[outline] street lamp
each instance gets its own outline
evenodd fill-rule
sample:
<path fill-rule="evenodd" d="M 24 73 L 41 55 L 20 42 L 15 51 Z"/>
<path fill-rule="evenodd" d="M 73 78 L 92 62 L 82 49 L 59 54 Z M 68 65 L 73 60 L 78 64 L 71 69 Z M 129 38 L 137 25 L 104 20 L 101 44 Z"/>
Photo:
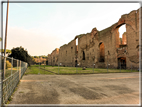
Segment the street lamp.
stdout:
<path fill-rule="evenodd" d="M 121 59 L 120 61 L 120 73 L 121 71 Z"/>
<path fill-rule="evenodd" d="M 59 73 L 59 66 L 63 65 L 61 64 L 63 63 L 58 63 L 58 75 Z"/>
<path fill-rule="evenodd" d="M 39 73 L 37 74 L 40 74 L 40 56 L 39 59 Z"/>
<path fill-rule="evenodd" d="M 93 74 L 94 72 L 94 68 L 95 64 L 93 64 Z"/>
<path fill-rule="evenodd" d="M 79 64 L 77 64 L 76 69 L 76 74 L 77 72 L 77 66 L 79 66 Z"/>
<path fill-rule="evenodd" d="M 107 74 L 108 72 L 108 65 L 109 65 L 111 64 L 107 64 Z"/>

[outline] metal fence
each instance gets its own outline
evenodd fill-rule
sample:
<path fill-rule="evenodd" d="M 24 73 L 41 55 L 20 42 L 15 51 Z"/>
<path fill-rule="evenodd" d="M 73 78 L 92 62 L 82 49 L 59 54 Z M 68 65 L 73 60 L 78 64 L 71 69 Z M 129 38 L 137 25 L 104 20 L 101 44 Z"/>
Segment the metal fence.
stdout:
<path fill-rule="evenodd" d="M 24 74 L 28 66 L 29 65 L 25 62 L 21 61 L 20 60 L 8 57 L 0 56 L 1 61 L 0 64 L 1 65 L 2 65 L 0 69 L 1 78 L 3 76 L 2 74 L 4 74 L 1 72 L 5 71 L 4 75 L 4 76 L 4 80 L 0 79 L 3 81 L 1 81 L 2 89 L 0 90 L 1 92 L 1 96 L 0 94 L 1 99 L 1 103 L 5 104 L 8 100 L 12 94 L 15 88 Z M 4 62 L 4 58 L 6 58 L 5 62 L 6 64 L 5 70 L 4 69 L 4 65 L 3 67 Z"/>

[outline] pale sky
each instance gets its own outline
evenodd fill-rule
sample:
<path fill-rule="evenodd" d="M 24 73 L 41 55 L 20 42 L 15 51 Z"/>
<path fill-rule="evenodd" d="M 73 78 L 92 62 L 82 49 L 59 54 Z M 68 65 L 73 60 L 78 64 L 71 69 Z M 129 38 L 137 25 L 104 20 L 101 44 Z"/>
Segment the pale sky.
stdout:
<path fill-rule="evenodd" d="M 21 46 L 27 49 L 30 55 L 34 56 L 37 55 L 47 55 L 51 53 L 55 48 L 59 48 L 63 45 L 68 43 L 75 38 L 76 35 L 92 32 L 90 31 L 95 27 L 100 31 L 108 27 L 109 27 L 118 21 L 120 17 L 121 19 L 121 15 L 130 13 L 132 10 L 136 10 L 141 7 L 139 3 L 10 3 L 9 6 L 8 30 L 7 41 L 7 49 L 11 49 L 14 47 L 19 47 Z M 6 3 L 4 3 L 3 6 L 3 29 L 5 33 L 6 13 Z M 121 29 L 125 30 L 125 27 Z"/>

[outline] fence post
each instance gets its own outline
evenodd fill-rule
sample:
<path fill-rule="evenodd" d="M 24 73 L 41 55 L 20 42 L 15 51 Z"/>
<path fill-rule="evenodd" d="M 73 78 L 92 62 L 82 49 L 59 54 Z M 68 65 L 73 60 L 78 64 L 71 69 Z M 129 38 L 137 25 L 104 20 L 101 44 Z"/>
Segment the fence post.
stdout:
<path fill-rule="evenodd" d="M 18 59 L 17 61 L 17 73 L 18 71 Z"/>
<path fill-rule="evenodd" d="M 108 72 L 108 62 L 107 64 L 107 74 Z"/>
<path fill-rule="evenodd" d="M 120 62 L 120 73 L 121 71 L 121 60 Z"/>
<path fill-rule="evenodd" d="M 19 71 L 19 81 L 21 77 L 21 61 L 20 59 Z"/>
<path fill-rule="evenodd" d="M 6 67 L 6 56 L 4 56 L 4 66 L 3 77 L 3 81 L 5 79 Z"/>
<path fill-rule="evenodd" d="M 40 74 L 40 61 L 39 64 L 39 70 L 38 74 Z"/>
<path fill-rule="evenodd" d="M 13 58 L 12 56 L 11 63 L 11 74 L 12 76 L 13 64 Z"/>
<path fill-rule="evenodd" d="M 94 62 L 93 64 L 93 74 L 94 72 Z"/>
<path fill-rule="evenodd" d="M 59 61 L 58 63 L 58 75 L 59 73 Z"/>
<path fill-rule="evenodd" d="M 132 71 L 132 61 L 131 63 L 131 73 Z"/>
<path fill-rule="evenodd" d="M 77 64 L 76 66 L 76 74 L 77 72 Z"/>

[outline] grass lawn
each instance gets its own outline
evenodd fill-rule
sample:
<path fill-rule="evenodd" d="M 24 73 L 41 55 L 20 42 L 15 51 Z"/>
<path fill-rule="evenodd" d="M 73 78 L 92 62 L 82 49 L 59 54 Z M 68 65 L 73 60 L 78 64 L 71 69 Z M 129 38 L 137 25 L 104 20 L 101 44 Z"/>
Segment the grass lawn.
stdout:
<path fill-rule="evenodd" d="M 7 69 L 6 68 L 5 78 L 9 77 L 10 75 L 11 77 L 11 70 Z M 18 71 L 16 70 L 12 70 L 12 74 L 13 74 Z"/>
<path fill-rule="evenodd" d="M 28 67 L 25 73 L 25 75 L 30 74 L 41 74 L 54 75 L 54 73 L 49 72 L 38 68 L 40 67 L 36 65 L 31 65 L 33 66 Z"/>
<path fill-rule="evenodd" d="M 74 67 L 59 67 L 59 68 L 58 70 L 58 66 L 52 66 L 54 67 L 47 65 L 40 65 L 40 68 L 43 68 L 41 69 L 39 69 L 39 65 L 33 65 L 29 67 L 28 67 L 25 73 L 26 75 L 29 74 L 41 74 L 54 75 L 55 72 L 57 75 L 59 71 L 59 74 L 86 74 L 101 73 L 108 73 L 106 72 L 110 73 L 114 73 L 125 72 L 139 72 L 136 70 L 131 70 L 133 71 L 129 70 L 121 70 L 120 72 L 120 69 L 108 69 L 108 72 L 107 69 L 98 68 L 94 68 L 94 71 L 93 68 L 86 68 L 86 70 L 82 70 L 82 67 L 76 67 L 78 68 Z M 9 77 L 11 74 L 11 68 L 7 68 L 9 69 L 6 69 L 5 78 Z M 17 72 L 17 68 L 15 67 L 14 69 L 13 67 L 12 74 L 16 72 Z M 45 70 L 48 70 L 54 72 L 54 73 L 52 73 Z"/>
<path fill-rule="evenodd" d="M 74 67 L 59 67 L 59 71 L 58 69 L 58 66 L 54 66 L 54 67 L 46 65 L 47 66 L 41 65 L 40 66 L 40 67 L 50 71 L 54 72 L 58 74 L 58 71 L 60 75 L 61 74 L 77 74 L 75 73 L 80 74 L 84 74 L 99 73 L 108 73 L 106 72 L 110 73 L 114 73 L 125 72 L 139 72 L 136 70 L 131 70 L 133 71 L 129 70 L 125 70 L 123 69 L 122 71 L 122 68 L 120 72 L 120 69 L 107 69 L 109 70 L 100 68 L 94 68 L 94 71 L 93 68 L 86 68 L 86 70 L 82 70 L 82 67 L 76 67 L 78 68 Z M 39 65 L 35 65 L 33 66 L 38 66 L 39 68 Z"/>
<path fill-rule="evenodd" d="M 13 75 L 16 71 L 17 73 L 17 67 L 13 67 L 11 72 L 11 69 L 12 68 L 7 68 L 5 72 L 5 78 L 6 78 L 12 75 L 10 74 L 12 73 Z"/>

